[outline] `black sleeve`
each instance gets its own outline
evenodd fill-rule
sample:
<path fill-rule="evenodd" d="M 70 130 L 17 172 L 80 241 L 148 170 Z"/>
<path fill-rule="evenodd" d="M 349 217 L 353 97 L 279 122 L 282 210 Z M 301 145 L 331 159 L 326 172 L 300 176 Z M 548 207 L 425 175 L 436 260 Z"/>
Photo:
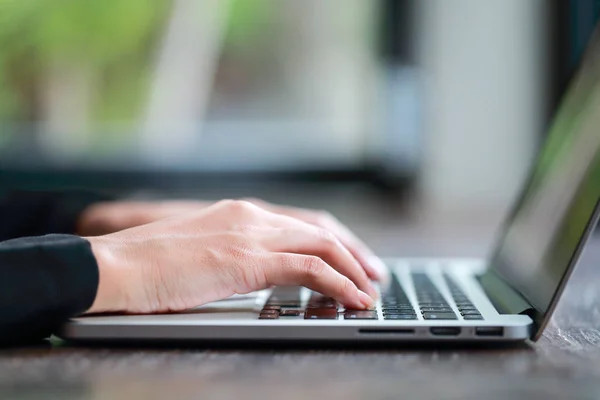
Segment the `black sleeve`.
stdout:
<path fill-rule="evenodd" d="M 11 345 L 31 342 L 47 337 L 61 324 L 71 317 L 77 316 L 89 308 L 95 299 L 99 278 L 98 267 L 89 242 L 77 236 L 56 234 L 38 237 L 30 237 L 11 240 L 0 243 L 0 345 Z"/>
<path fill-rule="evenodd" d="M 70 234 L 75 233 L 77 219 L 83 210 L 93 203 L 108 200 L 110 198 L 95 194 L 79 192 L 60 192 L 56 193 L 48 192 L 20 191 L 22 192 L 13 192 L 0 196 L 0 241 L 29 236 L 38 236 L 48 234 Z"/>

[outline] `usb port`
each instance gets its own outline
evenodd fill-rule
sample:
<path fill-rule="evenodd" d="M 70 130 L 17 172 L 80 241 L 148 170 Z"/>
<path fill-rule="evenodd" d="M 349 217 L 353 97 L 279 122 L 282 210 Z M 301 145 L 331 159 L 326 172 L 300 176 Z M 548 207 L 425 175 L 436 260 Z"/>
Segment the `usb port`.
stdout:
<path fill-rule="evenodd" d="M 475 334 L 478 336 L 492 336 L 501 337 L 503 336 L 504 328 L 502 327 L 476 327 L 475 330 Z"/>
<path fill-rule="evenodd" d="M 442 336 L 458 336 L 461 332 L 461 328 L 459 327 L 432 327 L 431 326 L 430 331 L 433 335 Z"/>

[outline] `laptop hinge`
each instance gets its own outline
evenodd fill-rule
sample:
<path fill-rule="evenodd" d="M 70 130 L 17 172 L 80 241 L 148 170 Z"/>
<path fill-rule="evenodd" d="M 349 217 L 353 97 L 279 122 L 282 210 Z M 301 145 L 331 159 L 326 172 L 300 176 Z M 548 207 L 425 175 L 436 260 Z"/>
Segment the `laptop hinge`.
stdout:
<path fill-rule="evenodd" d="M 492 269 L 488 269 L 485 274 L 479 277 L 479 281 L 492 303 L 500 314 L 525 314 L 533 317 L 535 314 L 535 308 L 517 291 L 513 288 L 499 275 Z"/>

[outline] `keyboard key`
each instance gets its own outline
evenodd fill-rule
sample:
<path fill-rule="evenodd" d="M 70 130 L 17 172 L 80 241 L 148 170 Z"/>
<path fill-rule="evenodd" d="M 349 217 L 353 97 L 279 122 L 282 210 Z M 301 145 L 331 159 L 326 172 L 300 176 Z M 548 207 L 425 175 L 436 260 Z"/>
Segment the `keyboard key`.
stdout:
<path fill-rule="evenodd" d="M 304 318 L 307 319 L 337 319 L 337 315 L 338 315 L 337 309 L 307 309 L 305 312 Z"/>
<path fill-rule="evenodd" d="M 461 310 L 477 310 L 477 308 L 476 307 L 472 305 L 467 305 L 469 306 L 458 306 L 458 309 Z"/>
<path fill-rule="evenodd" d="M 412 306 L 408 305 L 401 305 L 403 306 L 398 306 L 382 307 L 382 310 L 414 310 L 414 308 Z"/>
<path fill-rule="evenodd" d="M 415 320 L 419 317 L 415 314 L 384 314 L 383 317 L 386 320 Z"/>
<path fill-rule="evenodd" d="M 283 317 L 293 317 L 298 316 L 301 314 L 300 310 L 292 309 L 288 309 L 290 310 L 283 310 L 280 312 L 280 316 Z"/>
<path fill-rule="evenodd" d="M 274 302 L 268 301 L 267 304 L 269 306 L 274 306 L 282 308 L 298 308 L 302 305 L 299 301 L 278 301 Z"/>
<path fill-rule="evenodd" d="M 369 307 L 371 308 L 361 309 L 360 310 L 356 309 L 348 308 L 341 310 L 338 307 L 338 311 L 371 311 L 376 311 L 376 307 Z"/>
<path fill-rule="evenodd" d="M 360 311 L 352 310 L 350 311 L 346 311 L 344 314 L 344 318 L 346 319 L 367 320 L 377 319 L 378 317 L 376 312 L 372 311 Z"/>
<path fill-rule="evenodd" d="M 337 301 L 330 297 L 328 297 L 318 294 L 314 294 L 310 299 L 307 305 L 307 308 L 314 309 L 333 309 L 338 310 L 338 305 Z"/>
<path fill-rule="evenodd" d="M 483 317 L 480 315 L 466 315 L 462 317 L 466 320 L 483 320 Z"/>
<path fill-rule="evenodd" d="M 425 298 L 419 297 L 419 303 L 423 303 L 436 304 L 434 303 L 443 304 L 447 304 L 447 303 L 444 299 L 436 298 L 435 299 L 429 298 Z"/>
<path fill-rule="evenodd" d="M 274 314 L 279 315 L 280 311 L 281 310 L 273 309 L 264 309 L 264 307 L 262 311 L 261 309 L 261 314 Z"/>
<path fill-rule="evenodd" d="M 263 307 L 263 311 L 266 310 L 274 310 L 278 311 L 282 308 L 280 306 L 266 305 Z"/>
<path fill-rule="evenodd" d="M 382 308 L 382 311 L 386 312 L 413 312 L 416 310 L 412 307 L 389 307 L 387 308 Z"/>
<path fill-rule="evenodd" d="M 411 312 L 415 310 L 415 308 L 411 306 L 404 306 L 402 307 L 382 307 L 381 309 L 384 311 L 411 311 Z"/>
<path fill-rule="evenodd" d="M 422 307 L 448 307 L 449 305 L 448 303 L 444 302 L 443 303 L 437 302 L 419 302 L 419 306 Z"/>
<path fill-rule="evenodd" d="M 474 305 L 470 302 L 458 302 L 460 303 L 456 303 L 457 307 L 474 307 Z"/>
<path fill-rule="evenodd" d="M 305 307 L 308 309 L 333 309 L 337 310 L 338 309 L 338 305 L 336 304 L 316 304 L 310 303 Z"/>
<path fill-rule="evenodd" d="M 415 320 L 417 319 L 417 315 L 416 314 L 410 315 L 407 314 L 403 315 L 399 315 L 393 314 L 391 315 L 384 315 L 384 320 Z"/>
<path fill-rule="evenodd" d="M 480 312 L 477 310 L 465 310 L 461 311 L 461 313 L 463 316 L 468 315 L 480 315 Z"/>
<path fill-rule="evenodd" d="M 448 307 L 422 307 L 420 308 L 421 312 L 453 312 L 452 308 Z"/>
<path fill-rule="evenodd" d="M 385 316 L 394 315 L 417 315 L 417 313 L 413 311 L 384 311 L 381 313 Z"/>
<path fill-rule="evenodd" d="M 402 312 L 396 311 L 384 311 L 381 313 L 385 316 L 394 315 L 415 315 L 417 314 L 413 311 L 406 311 Z"/>
<path fill-rule="evenodd" d="M 457 319 L 457 316 L 453 313 L 448 312 L 444 313 L 443 313 L 424 312 L 426 313 L 423 313 L 423 318 L 429 320 L 453 320 Z"/>
<path fill-rule="evenodd" d="M 267 301 L 267 306 L 279 307 L 292 308 L 297 308 L 301 306 L 301 288 L 298 286 L 291 287 L 275 287 L 272 291 L 270 296 Z"/>
<path fill-rule="evenodd" d="M 279 318 L 279 314 L 269 313 L 262 313 L 259 315 L 259 319 L 264 320 L 274 320 Z"/>

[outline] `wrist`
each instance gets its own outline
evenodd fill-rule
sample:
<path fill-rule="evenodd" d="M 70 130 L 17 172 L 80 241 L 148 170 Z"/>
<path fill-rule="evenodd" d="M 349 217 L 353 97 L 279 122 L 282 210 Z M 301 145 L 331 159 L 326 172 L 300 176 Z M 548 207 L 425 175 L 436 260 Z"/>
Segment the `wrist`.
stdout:
<path fill-rule="evenodd" d="M 122 312 L 127 310 L 127 293 L 122 284 L 127 281 L 126 270 L 121 263 L 124 261 L 119 259 L 118 252 L 115 245 L 105 238 L 106 237 L 96 237 L 84 238 L 89 241 L 98 266 L 99 278 L 98 286 L 95 300 L 90 308 L 86 313 Z"/>

